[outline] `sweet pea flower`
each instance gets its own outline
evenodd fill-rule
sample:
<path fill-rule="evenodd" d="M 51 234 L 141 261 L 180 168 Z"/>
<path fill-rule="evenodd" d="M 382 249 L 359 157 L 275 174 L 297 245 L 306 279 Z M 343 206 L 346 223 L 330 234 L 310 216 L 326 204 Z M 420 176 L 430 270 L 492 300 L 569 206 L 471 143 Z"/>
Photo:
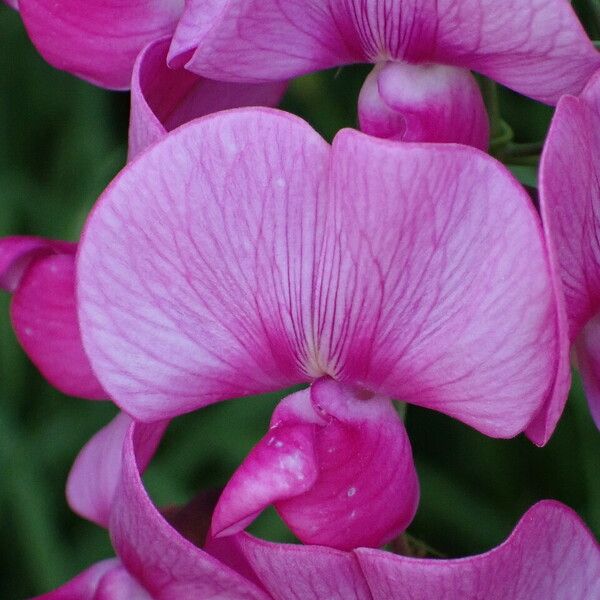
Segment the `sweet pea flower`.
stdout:
<path fill-rule="evenodd" d="M 600 593 L 600 548 L 578 516 L 566 506 L 554 501 L 541 501 L 526 513 L 505 542 L 485 554 L 461 559 L 432 560 L 406 557 L 379 550 L 361 548 L 346 552 L 320 546 L 304 546 L 266 542 L 243 533 L 220 539 L 207 538 L 203 550 L 173 528 L 155 507 L 144 489 L 140 474 L 155 449 L 165 424 L 134 424 L 126 415 L 120 415 L 89 442 L 82 452 L 70 476 L 70 483 L 76 479 L 85 504 L 89 498 L 101 498 L 92 513 L 104 502 L 103 512 L 110 515 L 110 533 L 118 558 L 100 562 L 57 590 L 41 596 L 38 600 L 182 600 L 186 598 L 282 600 L 297 598 L 309 600 L 407 600 L 501 598 L 508 600 L 588 600 Z M 198 512 L 202 513 L 207 506 L 200 505 Z"/>
<path fill-rule="evenodd" d="M 215 536 L 242 529 L 265 505 L 273 503 L 300 539 L 340 547 L 382 543 L 411 520 L 418 491 L 403 425 L 390 401 L 394 398 L 444 412 L 494 437 L 511 437 L 525 430 L 540 444 L 548 439 L 560 414 L 569 384 L 566 339 L 541 225 L 525 191 L 499 163 L 473 148 L 445 145 L 393 143 L 348 130 L 338 133 L 331 148 L 301 119 L 270 109 L 241 109 L 209 116 L 178 128 L 128 165 L 101 196 L 86 225 L 78 256 L 77 285 L 80 323 L 85 350 L 103 387 L 121 408 L 141 421 L 165 420 L 214 402 L 309 383 L 313 387 L 284 400 L 273 416 L 272 428 L 238 472 L 216 513 Z M 338 527 L 311 528 L 336 514 Z M 373 533 L 364 524 L 379 522 Z"/>
<path fill-rule="evenodd" d="M 0 289 L 13 293 L 10 310 L 11 321 L 18 341 L 32 361 L 48 381 L 63 393 L 89 399 L 105 399 L 107 395 L 93 373 L 83 348 L 77 317 L 75 294 L 75 262 L 76 244 L 30 236 L 14 236 L 0 239 Z"/>
<path fill-rule="evenodd" d="M 540 165 L 540 206 L 546 230 L 553 243 L 565 295 L 570 337 L 592 415 L 600 429 L 600 248 L 599 243 L 600 221 L 600 166 L 597 159 L 600 154 L 600 71 L 591 80 L 579 97 L 565 96 L 560 100 L 548 134 Z"/>
<path fill-rule="evenodd" d="M 376 66 L 366 82 L 359 101 L 359 119 L 364 131 L 374 135 L 411 141 L 462 142 L 486 149 L 488 140 L 488 123 L 481 96 L 470 71 L 476 71 L 536 100 L 553 104 L 565 93 L 579 93 L 593 72 L 600 67 L 600 56 L 585 33 L 568 0 L 515 0 L 500 3 L 495 0 L 321 0 L 231 0 L 227 2 L 192 0 L 187 3 L 177 28 L 170 54 L 171 65 L 186 64 L 188 69 L 214 79 L 244 82 L 260 82 L 287 79 L 316 70 L 354 63 L 371 63 Z"/>

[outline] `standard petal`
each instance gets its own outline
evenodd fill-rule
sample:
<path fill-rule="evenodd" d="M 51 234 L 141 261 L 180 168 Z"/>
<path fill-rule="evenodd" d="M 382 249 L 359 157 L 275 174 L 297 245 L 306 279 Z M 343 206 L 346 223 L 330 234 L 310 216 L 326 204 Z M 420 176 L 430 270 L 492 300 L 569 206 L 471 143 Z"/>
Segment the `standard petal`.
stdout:
<path fill-rule="evenodd" d="M 93 373 L 82 344 L 77 315 L 75 295 L 75 257 L 74 253 L 62 254 L 51 253 L 31 260 L 20 279 L 18 286 L 13 296 L 10 310 L 12 323 L 19 342 L 32 361 L 49 382 L 64 393 L 74 396 L 90 399 L 104 399 L 108 396 Z"/>
<path fill-rule="evenodd" d="M 489 120 L 479 88 L 471 73 L 465 69 L 440 65 L 418 65 L 396 62 L 379 63 L 367 78 L 359 96 L 358 111 L 361 130 L 371 135 L 410 142 L 451 142 L 462 143 L 486 150 L 489 143 Z"/>
<path fill-rule="evenodd" d="M 95 564 L 81 573 L 72 580 L 55 590 L 35 598 L 35 600 L 96 600 L 96 594 L 99 584 L 104 576 L 120 566 L 120 562 L 116 559 L 109 559 Z"/>
<path fill-rule="evenodd" d="M 67 71 L 97 85 L 113 89 L 129 89 L 132 70 L 136 56 L 147 43 L 172 32 L 183 9 L 184 0 L 130 0 L 126 2 L 116 0 L 19 0 L 19 7 L 24 23 L 33 42 L 44 58 L 56 68 Z"/>
<path fill-rule="evenodd" d="M 212 27 L 200 26 L 193 44 L 192 25 L 198 17 L 201 0 L 189 4 L 182 20 L 187 22 L 180 44 L 176 33 L 174 54 L 185 55 L 198 46 L 187 67 L 207 77 L 237 81 L 282 80 L 314 70 L 355 62 L 378 62 L 387 60 L 449 64 L 479 71 L 520 92 L 542 101 L 555 103 L 563 93 L 578 93 L 600 63 L 600 59 L 567 0 L 513 0 L 500 4 L 495 0 L 372 0 L 350 0 L 345 2 L 308 0 L 232 0 L 211 11 Z"/>
<path fill-rule="evenodd" d="M 128 431 L 123 449 L 122 475 L 116 493 L 111 516 L 110 531 L 113 544 L 127 571 L 147 589 L 152 597 L 162 600 L 180 600 L 184 598 L 200 598 L 208 600 L 267 600 L 268 596 L 255 585 L 199 548 L 189 542 L 167 523 L 154 506 L 143 487 L 135 454 L 135 423 Z"/>
<path fill-rule="evenodd" d="M 454 600 L 481 598 L 504 598 L 514 600 L 586 600 L 600 596 L 600 548 L 590 532 L 578 516 L 566 506 L 554 501 L 542 501 L 528 511 L 505 542 L 488 553 L 463 559 L 447 560 L 415 559 L 369 549 L 360 549 L 355 551 L 374 600 L 428 600 L 435 598 Z"/>
<path fill-rule="evenodd" d="M 232 566 L 239 567 L 240 560 L 245 561 L 247 568 L 252 569 L 253 574 L 274 600 L 287 600 L 294 598 L 305 600 L 373 600 L 356 559 L 352 554 L 324 547 L 269 543 L 245 534 L 238 535 L 213 541 L 220 545 L 215 553 L 226 565 L 235 556 Z M 216 549 L 209 545 L 208 550 L 212 552 Z"/>
<path fill-rule="evenodd" d="M 565 97 L 559 102 L 546 141 L 540 165 L 540 205 L 542 217 L 549 241 L 555 246 L 558 266 L 565 296 L 571 342 L 575 340 L 584 325 L 600 308 L 600 246 L 598 233 L 600 229 L 600 166 L 596 158 L 600 155 L 600 72 L 589 84 L 581 98 Z"/>
<path fill-rule="evenodd" d="M 218 82 L 199 77 L 182 68 L 173 70 L 167 66 L 166 59 L 171 37 L 166 37 L 151 43 L 139 54 L 134 67 L 131 89 L 131 111 L 129 133 L 129 161 L 141 151 L 158 140 L 169 131 L 193 119 L 221 110 L 245 106 L 274 106 L 278 104 L 286 88 L 286 83 L 279 82 L 255 85 Z"/>
<path fill-rule="evenodd" d="M 318 362 L 329 375 L 392 397 L 444 412 L 494 437 L 511 437 L 522 431 L 547 398 L 555 382 L 559 368 L 560 344 L 557 322 L 557 308 L 546 247 L 538 218 L 526 193 L 499 163 L 473 148 L 441 144 L 398 144 L 346 130 L 334 139 L 330 223 L 335 233 L 329 235 L 315 288 L 316 328 L 319 333 Z"/>
<path fill-rule="evenodd" d="M 225 535 L 241 530 L 268 504 L 274 504 L 282 518 L 301 541 L 308 544 L 319 544 L 344 550 L 362 546 L 381 546 L 405 529 L 414 516 L 418 502 L 419 488 L 407 434 L 389 399 L 375 396 L 339 384 L 328 378 L 316 382 L 312 387 L 287 398 L 277 408 L 272 418 L 270 431 L 254 450 L 226 487 L 214 513 L 212 534 Z"/>
<path fill-rule="evenodd" d="M 78 264 L 78 297 L 84 346 L 101 381 L 116 402 L 137 418 L 148 420 L 166 418 L 219 400 L 288 387 L 310 379 L 312 367 L 300 358 L 310 353 L 313 342 L 310 336 L 311 286 L 314 262 L 322 236 L 324 203 L 321 191 L 330 148 L 305 122 L 284 113 L 267 109 L 240 109 L 206 117 L 176 130 L 130 164 L 108 188 L 89 219 L 81 243 Z"/>
<path fill-rule="evenodd" d="M 72 243 L 32 236 L 13 236 L 0 239 L 0 288 L 10 292 L 15 291 L 27 267 L 34 258 L 49 254 L 75 254 L 77 245 Z"/>
<path fill-rule="evenodd" d="M 584 390 L 593 419 L 600 430 L 600 316 L 595 316 L 584 328 L 580 334 L 575 347 L 577 363 L 582 379 Z"/>
<path fill-rule="evenodd" d="M 108 527 L 111 507 L 122 469 L 122 456 L 124 441 L 133 420 L 125 413 L 121 413 L 89 440 L 78 455 L 69 475 L 66 492 L 70 507 L 79 515 L 104 527 Z M 135 450 L 140 471 L 145 469 L 155 452 L 167 426 L 167 421 L 148 424 L 138 424 L 135 431 L 134 440 Z"/>

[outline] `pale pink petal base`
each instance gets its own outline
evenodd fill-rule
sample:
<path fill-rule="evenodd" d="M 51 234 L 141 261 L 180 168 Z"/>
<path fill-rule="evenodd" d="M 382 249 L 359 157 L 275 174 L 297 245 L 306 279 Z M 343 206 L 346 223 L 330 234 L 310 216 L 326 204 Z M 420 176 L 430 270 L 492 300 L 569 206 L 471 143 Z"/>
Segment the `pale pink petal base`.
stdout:
<path fill-rule="evenodd" d="M 417 65 L 400 62 L 378 63 L 366 80 L 359 95 L 358 110 L 360 129 L 366 133 L 379 137 L 411 142 L 452 142 L 466 144 L 486 151 L 489 143 L 489 120 L 479 88 L 472 74 L 466 69 L 433 64 Z"/>
<path fill-rule="evenodd" d="M 129 131 L 129 160 L 173 129 L 193 119 L 221 110 L 245 106 L 276 106 L 280 101 L 286 89 L 286 82 L 278 82 L 263 84 L 245 84 L 225 83 L 202 78 L 182 68 L 174 69 L 167 67 L 166 60 L 171 38 L 167 37 L 151 43 L 139 54 L 134 67 L 131 89 L 131 111 Z"/>
<path fill-rule="evenodd" d="M 227 535 L 243 529 L 266 506 L 274 504 L 282 518 L 302 542 L 346 549 L 362 546 L 381 546 L 406 528 L 414 516 L 418 502 L 419 488 L 407 434 L 389 399 L 355 390 L 328 379 L 320 379 L 310 388 L 286 398 L 277 408 L 272 418 L 270 431 L 255 448 L 227 485 L 214 512 L 212 528 L 213 535 Z"/>

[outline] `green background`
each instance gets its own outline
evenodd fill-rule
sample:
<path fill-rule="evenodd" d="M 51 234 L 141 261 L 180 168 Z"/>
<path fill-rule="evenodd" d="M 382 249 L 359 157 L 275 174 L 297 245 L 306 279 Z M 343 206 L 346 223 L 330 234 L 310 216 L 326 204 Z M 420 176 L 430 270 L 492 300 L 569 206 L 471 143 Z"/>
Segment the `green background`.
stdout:
<path fill-rule="evenodd" d="M 76 240 L 89 208 L 125 160 L 129 96 L 97 89 L 45 64 L 28 41 L 17 14 L 0 5 L 0 235 L 29 234 Z M 419 512 L 409 531 L 446 555 L 457 556 L 484 551 L 502 540 L 530 505 L 541 498 L 556 498 L 575 508 L 598 536 L 600 532 L 600 437 L 592 423 L 577 379 L 565 412 L 551 443 L 539 450 L 522 437 L 508 441 L 491 440 L 442 415 L 409 406 L 406 420 L 423 491 Z M 71 514 L 64 499 L 64 486 L 71 463 L 84 442 L 116 413 L 112 404 L 67 398 L 48 386 L 17 345 L 8 319 L 9 295 L 0 292 L 0 599 L 24 598 L 52 589 L 95 561 L 113 554 L 105 531 Z M 225 402 L 175 421 L 146 476 L 147 485 L 159 505 L 185 501 L 200 489 L 222 485 L 265 430 L 277 396 Z M 356 97 L 368 68 L 356 67 L 316 74 L 293 82 L 283 107 L 302 115 L 329 140 L 340 127 L 356 125 Z M 502 89 L 501 98 L 502 116 L 513 127 L 518 143 L 542 140 L 553 111 Z M 255 533 L 273 539 L 291 539 L 273 513 L 268 513 L 254 528 Z M 526 164 L 517 168 L 524 181 L 530 182 L 536 169 Z M 592 35 L 597 35 L 590 11 L 583 13 Z"/>

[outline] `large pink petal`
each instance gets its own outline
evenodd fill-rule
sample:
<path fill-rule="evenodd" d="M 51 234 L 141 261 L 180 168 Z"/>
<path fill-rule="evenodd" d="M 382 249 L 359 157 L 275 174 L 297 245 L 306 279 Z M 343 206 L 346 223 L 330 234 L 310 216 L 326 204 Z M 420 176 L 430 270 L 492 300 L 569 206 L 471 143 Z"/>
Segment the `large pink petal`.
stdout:
<path fill-rule="evenodd" d="M 470 72 L 464 69 L 439 65 L 418 65 L 396 62 L 379 63 L 365 81 L 359 97 L 358 111 L 361 130 L 374 136 L 405 141 L 440 142 L 454 142 L 467 144 L 486 151 L 489 143 L 489 124 L 488 117 L 478 85 Z"/>
<path fill-rule="evenodd" d="M 102 526 L 108 527 L 112 503 L 122 470 L 122 455 L 124 441 L 133 419 L 121 412 L 117 417 L 90 439 L 78 455 L 69 475 L 66 491 L 70 507 L 81 516 Z M 133 440 L 140 472 L 144 470 L 154 454 L 168 423 L 163 421 L 150 424 L 137 424 Z"/>
<path fill-rule="evenodd" d="M 522 600 L 587 600 L 600 596 L 600 548 L 579 517 L 567 507 L 554 501 L 545 501 L 537 504 L 528 511 L 505 542 L 488 553 L 463 559 L 447 560 L 414 559 L 374 550 L 360 549 L 355 552 L 375 600 L 429 600 L 433 598 L 448 600 L 461 600 L 474 598 Z"/>
<path fill-rule="evenodd" d="M 209 542 L 208 551 L 213 552 L 228 565 L 234 556 L 233 566 L 238 567 L 240 558 L 245 561 L 247 568 L 252 569 L 254 575 L 274 600 L 300 599 L 305 600 L 373 600 L 357 561 L 353 554 L 324 547 L 269 543 L 245 534 L 238 535 Z"/>
<path fill-rule="evenodd" d="M 114 89 L 128 89 L 135 58 L 143 47 L 149 42 L 172 32 L 183 9 L 183 0 L 85 0 L 19 0 L 19 7 L 24 23 L 33 42 L 44 58 L 55 67 L 69 72 L 97 85 Z"/>
<path fill-rule="evenodd" d="M 15 333 L 21 345 L 34 364 L 51 384 L 66 394 L 91 399 L 105 399 L 107 395 L 92 371 L 83 347 L 78 323 L 75 296 L 75 254 L 49 254 L 33 259 L 26 269 L 13 296 L 11 306 L 11 318 Z"/>
<path fill-rule="evenodd" d="M 332 198 L 336 235 L 329 237 L 316 287 L 317 326 L 320 333 L 319 363 L 328 374 L 386 395 L 444 412 L 469 424 L 490 436 L 509 437 L 521 432 L 551 393 L 559 369 L 560 343 L 556 300 L 541 225 L 526 193 L 499 163 L 473 148 L 441 144 L 399 144 L 347 130 L 339 133 L 333 145 Z"/>
<path fill-rule="evenodd" d="M 127 432 L 123 452 L 122 476 L 116 493 L 111 516 L 110 531 L 114 546 L 128 572 L 145 586 L 154 600 L 180 600 L 184 598 L 200 598 L 208 600 L 267 600 L 268 596 L 252 583 L 185 539 L 168 524 L 154 506 L 143 487 L 134 450 L 135 424 Z"/>
<path fill-rule="evenodd" d="M 97 374 L 115 401 L 136 417 L 149 420 L 172 416 L 222 399 L 273 390 L 308 380 L 311 374 L 299 358 L 311 350 L 311 341 L 305 333 L 311 326 L 310 308 L 314 258 L 322 235 L 324 205 L 321 192 L 329 151 L 327 144 L 301 119 L 270 109 L 243 109 L 210 116 L 179 128 L 134 161 L 112 183 L 98 203 L 87 224 L 81 243 L 78 266 L 80 315 L 84 344 Z"/>
<path fill-rule="evenodd" d="M 598 315 L 589 321 L 580 334 L 575 346 L 576 350 L 577 365 L 581 375 L 585 393 L 593 419 L 600 430 L 600 317 Z"/>
<path fill-rule="evenodd" d="M 383 397 L 374 397 L 327 379 L 316 381 L 312 388 L 288 397 L 279 405 L 272 418 L 270 431 L 254 450 L 226 487 L 213 516 L 213 533 L 220 535 L 240 530 L 268 504 L 273 503 L 283 519 L 302 542 L 350 550 L 359 546 L 380 546 L 396 536 L 407 527 L 415 513 L 418 501 L 418 483 L 414 469 L 409 441 L 402 423 L 389 400 Z"/>
<path fill-rule="evenodd" d="M 562 93 L 578 93 L 600 63 L 600 58 L 576 17 L 568 0 L 511 0 L 500 5 L 496 0 L 374 0 L 370 2 L 351 0 L 345 2 L 308 0 L 230 0 L 211 12 L 211 28 L 204 22 L 199 26 L 196 42 L 197 49 L 188 65 L 194 72 L 218 79 L 253 81 L 280 80 L 318 69 L 354 62 L 377 62 L 390 59 L 411 62 L 437 62 L 455 65 L 479 71 L 522 93 L 543 101 L 555 103 Z M 182 19 L 186 24 L 176 36 L 172 56 L 185 55 L 193 48 L 192 24 L 197 21 L 202 1 L 188 3 Z"/>
<path fill-rule="evenodd" d="M 0 288 L 13 293 L 17 288 L 26 269 L 34 258 L 45 255 L 58 254 L 75 254 L 77 247 L 74 243 L 31 236 L 13 236 L 0 239 Z"/>
<path fill-rule="evenodd" d="M 278 104 L 286 88 L 286 83 L 279 82 L 255 85 L 218 82 L 199 77 L 182 68 L 178 69 L 167 68 L 166 59 L 171 37 L 166 37 L 151 43 L 138 56 L 133 72 L 131 98 L 131 112 L 129 134 L 129 159 L 133 158 L 142 150 L 159 139 L 169 131 L 195 118 L 226 109 L 247 106 L 274 106 Z"/>

